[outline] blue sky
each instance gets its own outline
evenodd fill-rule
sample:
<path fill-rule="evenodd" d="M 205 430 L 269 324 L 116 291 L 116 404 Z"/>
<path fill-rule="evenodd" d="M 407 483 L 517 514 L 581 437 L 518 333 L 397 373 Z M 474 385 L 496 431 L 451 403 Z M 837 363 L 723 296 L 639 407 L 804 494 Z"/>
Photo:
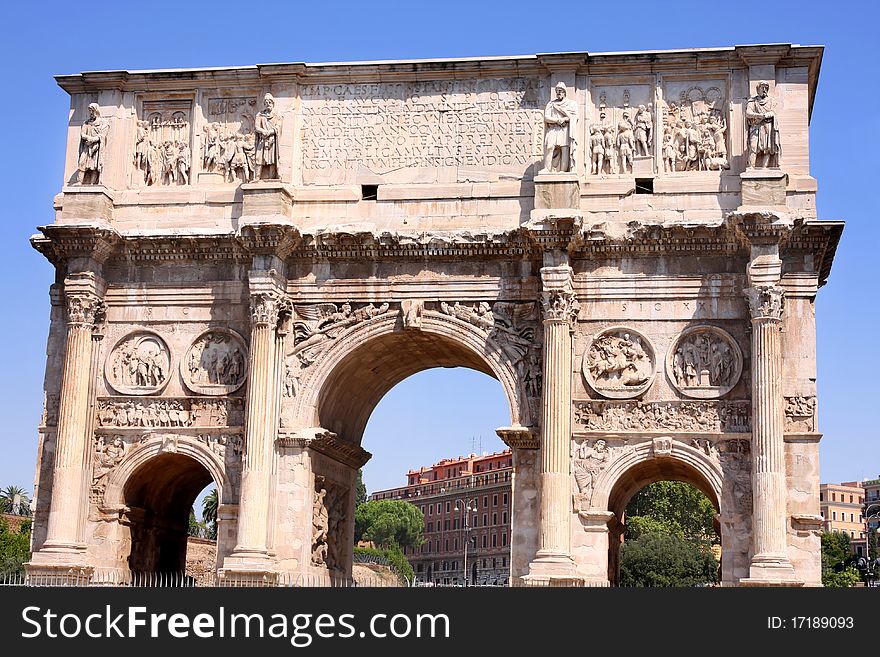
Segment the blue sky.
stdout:
<path fill-rule="evenodd" d="M 880 152 L 878 103 L 877 5 L 867 2 L 689 2 L 463 2 L 276 2 L 270 3 L 155 1 L 139 5 L 96 1 L 5 3 L 0 41 L 5 68 L 0 177 L 3 198 L 0 247 L 0 276 L 7 319 L 0 324 L 0 344 L 3 348 L 0 405 L 3 421 L 0 431 L 0 486 L 15 484 L 31 489 L 36 455 L 36 428 L 40 415 L 49 306 L 47 292 L 54 275 L 51 266 L 27 244 L 36 226 L 53 222 L 52 197 L 61 190 L 68 98 L 51 76 L 93 70 L 245 65 L 272 62 L 487 56 L 566 51 L 609 51 L 728 46 L 739 44 L 787 42 L 827 46 L 811 123 L 811 168 L 819 183 L 819 218 L 848 221 L 829 282 L 819 293 L 817 306 L 822 482 L 847 480 L 880 475 L 880 454 L 876 446 L 875 374 L 880 373 L 878 347 L 867 340 L 880 319 L 875 285 L 880 275 L 880 221 L 870 210 Z M 405 469 L 469 451 L 481 437 L 483 451 L 501 448 L 493 429 L 510 421 L 500 385 L 482 374 L 454 370 L 425 371 L 400 384 L 380 402 L 368 426 L 363 446 L 376 456 L 364 473 L 369 490 L 403 484 Z"/>

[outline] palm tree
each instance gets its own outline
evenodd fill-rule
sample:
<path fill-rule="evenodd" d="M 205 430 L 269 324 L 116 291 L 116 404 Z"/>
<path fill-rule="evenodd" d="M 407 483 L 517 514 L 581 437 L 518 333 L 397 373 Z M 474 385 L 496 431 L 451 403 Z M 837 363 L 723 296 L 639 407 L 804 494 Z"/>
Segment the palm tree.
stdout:
<path fill-rule="evenodd" d="M 203 500 L 203 509 L 202 516 L 210 538 L 216 538 L 216 528 L 218 505 L 219 501 L 218 496 L 218 492 L 215 487 Z"/>
<path fill-rule="evenodd" d="M 0 489 L 0 511 L 15 515 L 30 516 L 30 499 L 27 493 L 24 489 L 14 485 L 10 485 L 4 489 Z"/>

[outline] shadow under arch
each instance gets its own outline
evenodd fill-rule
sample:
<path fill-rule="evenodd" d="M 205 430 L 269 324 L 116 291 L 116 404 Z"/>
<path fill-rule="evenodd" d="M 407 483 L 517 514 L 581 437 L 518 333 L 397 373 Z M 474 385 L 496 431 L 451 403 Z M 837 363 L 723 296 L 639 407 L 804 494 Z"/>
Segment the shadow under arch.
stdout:
<path fill-rule="evenodd" d="M 484 373 L 498 380 L 503 388 L 510 409 L 511 425 L 529 424 L 527 404 L 522 404 L 523 395 L 515 366 L 506 355 L 503 349 L 475 327 L 459 319 L 437 312 L 426 310 L 422 316 L 420 329 L 404 329 L 398 312 L 391 312 L 365 322 L 339 338 L 310 368 L 302 386 L 305 393 L 298 398 L 297 414 L 304 423 L 328 429 L 347 441 L 359 444 L 371 413 L 385 394 L 401 381 L 423 370 L 441 367 L 464 367 Z"/>
<path fill-rule="evenodd" d="M 161 437 L 157 436 L 136 447 L 120 462 L 107 484 L 104 496 L 104 506 L 124 509 L 121 522 L 127 529 L 130 539 L 128 565 L 129 571 L 150 573 L 159 572 L 183 573 L 186 568 L 186 557 L 190 510 L 199 493 L 212 482 L 216 485 L 220 502 L 231 498 L 230 482 L 217 455 L 197 444 L 177 438 L 170 445 Z"/>
<path fill-rule="evenodd" d="M 617 521 L 609 530 L 608 578 L 612 585 L 618 584 L 619 551 L 625 527 L 623 521 L 627 504 L 640 489 L 659 481 L 678 481 L 693 485 L 711 501 L 716 511 L 715 529 L 721 534 L 718 519 L 721 509 L 723 473 L 720 463 L 710 458 L 701 450 L 677 441 L 672 441 L 672 450 L 658 454 L 655 450 L 655 442 L 641 444 L 614 460 L 598 479 L 593 497 L 593 508 L 606 510 L 614 514 Z"/>

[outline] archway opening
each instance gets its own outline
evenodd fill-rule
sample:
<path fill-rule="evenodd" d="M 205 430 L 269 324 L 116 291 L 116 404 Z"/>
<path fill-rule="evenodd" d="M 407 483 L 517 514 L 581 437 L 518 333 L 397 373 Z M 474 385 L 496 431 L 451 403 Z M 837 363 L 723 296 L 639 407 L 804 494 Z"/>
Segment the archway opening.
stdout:
<path fill-rule="evenodd" d="M 342 357 L 325 380 L 316 404 L 320 426 L 329 429 L 347 442 L 360 444 L 373 454 L 363 477 L 372 502 L 401 501 L 414 504 L 422 518 L 422 544 L 401 546 L 416 580 L 435 584 L 460 585 L 505 579 L 510 566 L 511 483 L 512 459 L 494 429 L 514 423 L 516 403 L 515 373 L 498 373 L 498 363 L 490 364 L 487 354 L 492 345 L 471 344 L 431 331 L 395 330 L 364 342 Z M 481 566 L 494 562 L 487 554 L 494 550 L 495 571 Z"/>
<path fill-rule="evenodd" d="M 190 535 L 191 515 L 196 498 L 213 480 L 208 470 L 193 458 L 177 453 L 170 452 L 161 454 L 141 465 L 130 477 L 123 488 L 123 495 L 127 509 L 126 520 L 130 528 L 131 546 L 128 562 L 131 572 L 148 573 L 186 573 L 188 536 Z"/>
<path fill-rule="evenodd" d="M 613 585 L 643 587 L 673 587 L 712 586 L 721 582 L 721 539 L 718 496 L 713 488 L 700 473 L 686 463 L 672 459 L 653 459 L 630 468 L 615 486 L 609 498 L 609 508 L 620 521 L 611 527 L 609 546 L 609 579 Z"/>

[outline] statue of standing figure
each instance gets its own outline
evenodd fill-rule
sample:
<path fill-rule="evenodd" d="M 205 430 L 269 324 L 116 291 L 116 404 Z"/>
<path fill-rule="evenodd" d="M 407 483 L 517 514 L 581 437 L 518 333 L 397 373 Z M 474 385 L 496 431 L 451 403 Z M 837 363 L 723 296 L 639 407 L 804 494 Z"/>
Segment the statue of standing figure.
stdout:
<path fill-rule="evenodd" d="M 106 148 L 106 140 L 110 125 L 108 120 L 100 115 L 100 110 L 97 103 L 92 103 L 88 105 L 89 117 L 81 126 L 80 143 L 78 163 L 78 184 L 83 185 L 94 185 L 99 184 Z"/>
<path fill-rule="evenodd" d="M 255 119 L 255 169 L 254 173 L 255 179 L 267 179 L 274 180 L 279 178 L 278 172 L 279 156 L 279 144 L 281 129 L 281 116 L 274 111 L 275 101 L 271 94 L 266 93 L 264 97 L 264 109 L 259 112 Z"/>
<path fill-rule="evenodd" d="M 746 118 L 748 125 L 748 168 L 761 167 L 778 167 L 778 161 L 781 150 L 781 145 L 777 118 L 775 112 L 775 102 L 769 95 L 770 84 L 765 81 L 760 81 L 757 86 L 757 94 L 749 99 L 746 108 Z"/>
<path fill-rule="evenodd" d="M 540 173 L 559 172 L 576 172 L 577 124 L 578 112 L 576 100 L 567 97 L 567 89 L 564 83 L 560 82 L 554 87 L 556 97 L 546 104 L 544 115 L 545 128 L 544 145 L 544 156 L 543 167 Z"/>

